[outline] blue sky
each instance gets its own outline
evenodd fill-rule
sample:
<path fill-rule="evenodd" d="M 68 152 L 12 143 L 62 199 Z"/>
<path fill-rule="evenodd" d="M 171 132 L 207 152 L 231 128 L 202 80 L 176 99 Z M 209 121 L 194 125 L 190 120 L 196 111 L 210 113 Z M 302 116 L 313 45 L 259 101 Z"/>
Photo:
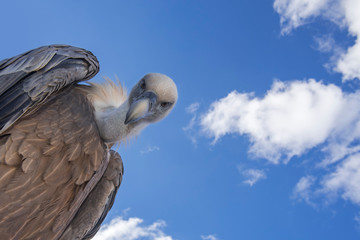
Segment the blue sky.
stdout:
<path fill-rule="evenodd" d="M 172 77 L 178 86 L 179 100 L 173 112 L 164 120 L 145 129 L 138 138 L 117 148 L 124 160 L 125 174 L 113 208 L 105 221 L 106 225 L 97 239 L 153 239 L 160 240 L 185 239 L 216 240 L 249 239 L 360 239 L 360 99 L 359 95 L 360 61 L 360 4 L 358 0 L 301 0 L 205 1 L 169 1 L 163 0 L 141 1 L 14 1 L 4 2 L 0 10 L 2 26 L 0 59 L 7 58 L 43 45 L 62 43 L 89 49 L 98 57 L 102 69 L 93 81 L 101 81 L 102 76 L 118 76 L 129 90 L 147 72 L 160 72 Z"/>

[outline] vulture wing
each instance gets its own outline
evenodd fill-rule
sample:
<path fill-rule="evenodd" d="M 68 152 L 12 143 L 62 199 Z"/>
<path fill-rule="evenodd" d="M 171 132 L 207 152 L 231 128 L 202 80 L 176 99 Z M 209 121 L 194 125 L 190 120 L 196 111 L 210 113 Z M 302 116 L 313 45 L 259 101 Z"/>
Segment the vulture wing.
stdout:
<path fill-rule="evenodd" d="M 25 113 L 36 110 L 51 94 L 55 93 L 77 82 L 87 80 L 94 76 L 99 70 L 99 64 L 95 56 L 91 53 L 83 49 L 65 45 L 53 45 L 38 48 L 12 58 L 4 60 L 0 62 L 0 134 L 8 128 L 19 118 Z"/>
<path fill-rule="evenodd" d="M 91 192 L 83 203 L 75 216 L 59 240 L 79 239 L 86 240 L 93 238 L 98 231 L 107 214 L 111 208 L 114 202 L 116 194 L 122 180 L 123 172 L 123 165 L 121 157 L 117 152 L 110 150 L 110 158 L 108 166 L 103 176 Z"/>
<path fill-rule="evenodd" d="M 75 47 L 59 45 L 38 48 L 13 58 L 5 60 L 0 62 L 0 214 L 0 231 L 2 239 L 58 239 L 69 225 L 86 198 L 103 175 L 107 167 L 110 154 L 100 137 L 94 118 L 93 107 L 78 88 L 76 82 L 88 79 L 95 75 L 99 68 L 96 58 L 89 52 Z"/>

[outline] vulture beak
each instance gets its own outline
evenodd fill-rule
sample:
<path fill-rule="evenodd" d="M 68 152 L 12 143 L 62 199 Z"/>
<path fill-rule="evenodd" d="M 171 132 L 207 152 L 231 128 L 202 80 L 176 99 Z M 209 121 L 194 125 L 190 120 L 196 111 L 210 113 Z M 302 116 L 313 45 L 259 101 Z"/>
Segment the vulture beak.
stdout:
<path fill-rule="evenodd" d="M 149 91 L 142 94 L 131 104 L 126 116 L 125 122 L 124 123 L 125 125 L 131 123 L 138 121 L 152 114 L 153 114 L 153 107 L 155 104 L 157 98 L 156 94 L 151 91 Z"/>

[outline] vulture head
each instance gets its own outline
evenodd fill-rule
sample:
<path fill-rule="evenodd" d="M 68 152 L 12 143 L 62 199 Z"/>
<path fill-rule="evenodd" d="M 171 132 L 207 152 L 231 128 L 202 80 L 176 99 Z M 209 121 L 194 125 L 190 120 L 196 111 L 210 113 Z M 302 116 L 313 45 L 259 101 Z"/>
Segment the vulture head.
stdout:
<path fill-rule="evenodd" d="M 177 100 L 177 89 L 175 84 L 172 79 L 171 79 L 165 75 L 157 73 L 151 73 L 144 76 L 135 86 L 132 90 L 130 94 L 128 102 L 129 104 L 129 110 L 126 115 L 125 124 L 131 124 L 150 123 L 158 121 L 165 117 L 171 110 L 174 106 Z"/>
<path fill-rule="evenodd" d="M 177 100 L 178 95 L 176 86 L 172 79 L 163 74 L 157 73 L 149 73 L 144 76 L 132 89 L 126 101 L 124 101 L 119 107 L 110 106 L 104 107 L 100 110 L 95 109 L 95 114 L 99 131 L 101 136 L 106 142 L 111 143 L 118 142 L 129 137 L 137 134 L 141 130 L 149 124 L 160 120 L 167 116 L 173 108 Z M 96 101 L 94 105 L 96 106 Z"/>

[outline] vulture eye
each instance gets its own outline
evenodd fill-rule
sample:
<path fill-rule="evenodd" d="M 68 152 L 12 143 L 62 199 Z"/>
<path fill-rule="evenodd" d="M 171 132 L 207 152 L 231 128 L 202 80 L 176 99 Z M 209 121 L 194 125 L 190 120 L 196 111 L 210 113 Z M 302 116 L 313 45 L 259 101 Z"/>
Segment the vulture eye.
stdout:
<path fill-rule="evenodd" d="M 140 89 L 145 89 L 146 87 L 145 81 L 143 81 L 140 87 L 142 88 Z"/>
<path fill-rule="evenodd" d="M 172 103 L 169 102 L 163 102 L 159 105 L 163 108 L 169 107 L 168 106 Z"/>

